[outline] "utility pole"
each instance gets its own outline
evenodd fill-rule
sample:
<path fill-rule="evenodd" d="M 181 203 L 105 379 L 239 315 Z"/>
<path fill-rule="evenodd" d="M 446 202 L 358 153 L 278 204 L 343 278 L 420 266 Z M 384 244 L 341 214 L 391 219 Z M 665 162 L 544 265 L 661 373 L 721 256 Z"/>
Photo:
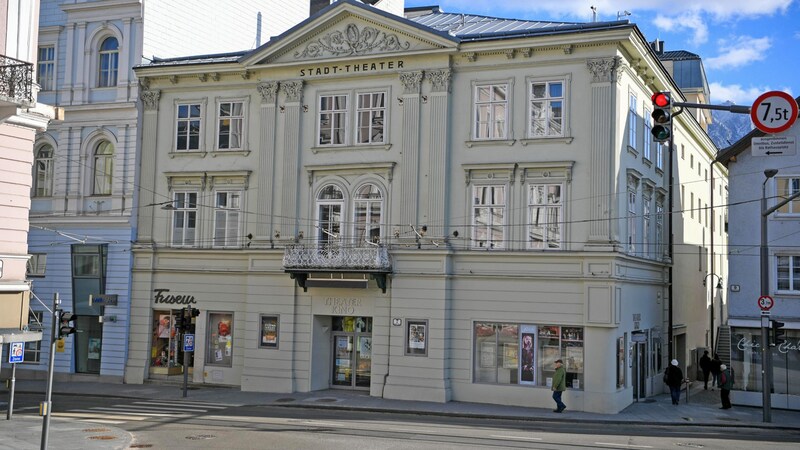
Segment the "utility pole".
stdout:
<path fill-rule="evenodd" d="M 54 364 L 57 336 L 57 332 L 59 325 L 61 311 L 58 308 L 60 304 L 59 294 L 56 292 L 54 295 L 52 320 L 50 341 L 51 341 L 49 358 L 48 373 L 48 380 L 46 388 L 46 400 L 40 404 L 41 413 L 44 415 L 41 440 L 41 450 L 46 450 L 48 446 L 48 440 L 50 419 L 52 402 L 51 403 L 54 368 Z"/>

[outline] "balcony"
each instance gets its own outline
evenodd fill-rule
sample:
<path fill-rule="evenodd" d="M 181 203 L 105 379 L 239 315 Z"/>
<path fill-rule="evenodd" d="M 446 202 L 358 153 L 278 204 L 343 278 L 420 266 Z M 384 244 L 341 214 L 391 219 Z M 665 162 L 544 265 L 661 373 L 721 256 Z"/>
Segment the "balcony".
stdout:
<path fill-rule="evenodd" d="M 33 64 L 2 55 L 0 55 L 0 107 L 9 106 L 33 106 Z"/>
<path fill-rule="evenodd" d="M 378 246 L 372 247 L 344 247 L 334 246 L 310 247 L 303 245 L 293 245 L 286 248 L 283 259 L 284 270 L 306 291 L 308 286 L 327 287 L 366 287 L 367 282 L 366 275 L 370 275 L 377 283 L 384 293 L 386 292 L 386 275 L 391 273 L 392 268 L 388 248 Z M 348 275 L 359 274 L 364 276 L 360 279 Z M 331 276 L 338 273 L 339 277 Z"/>

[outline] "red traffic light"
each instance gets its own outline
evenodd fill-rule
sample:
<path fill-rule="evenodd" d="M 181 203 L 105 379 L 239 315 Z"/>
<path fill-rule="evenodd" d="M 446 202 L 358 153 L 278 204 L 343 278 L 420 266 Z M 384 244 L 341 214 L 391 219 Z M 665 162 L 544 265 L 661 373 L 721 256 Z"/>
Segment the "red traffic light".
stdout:
<path fill-rule="evenodd" d="M 655 92 L 651 97 L 653 104 L 658 107 L 663 108 L 670 106 L 671 102 L 670 94 L 666 92 Z"/>

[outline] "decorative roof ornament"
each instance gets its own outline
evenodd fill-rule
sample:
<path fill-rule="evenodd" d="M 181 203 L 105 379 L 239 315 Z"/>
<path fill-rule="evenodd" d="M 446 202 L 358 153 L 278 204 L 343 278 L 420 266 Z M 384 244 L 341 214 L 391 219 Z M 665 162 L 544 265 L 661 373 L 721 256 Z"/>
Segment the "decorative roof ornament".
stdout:
<path fill-rule="evenodd" d="M 316 58 L 326 56 L 354 56 L 367 54 L 376 51 L 387 52 L 408 50 L 411 45 L 408 41 L 402 42 L 396 34 L 390 34 L 373 27 L 365 27 L 360 30 L 356 24 L 348 24 L 344 31 L 336 30 L 308 44 L 305 49 L 294 53 L 295 59 Z"/>

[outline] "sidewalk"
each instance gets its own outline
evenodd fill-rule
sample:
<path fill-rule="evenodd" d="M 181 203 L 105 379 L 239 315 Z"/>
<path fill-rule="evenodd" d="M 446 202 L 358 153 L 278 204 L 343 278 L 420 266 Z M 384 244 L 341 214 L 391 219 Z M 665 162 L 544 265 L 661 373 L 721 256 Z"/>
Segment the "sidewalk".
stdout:
<path fill-rule="evenodd" d="M 687 426 L 761 427 L 776 429 L 800 429 L 800 411 L 772 410 L 772 423 L 763 423 L 762 408 L 736 406 L 728 411 L 719 409 L 719 391 L 704 391 L 701 383 L 693 383 L 687 405 L 684 392 L 679 406 L 672 405 L 669 394 L 663 394 L 634 403 L 618 414 L 600 414 L 567 410 L 561 415 L 554 414 L 548 404 L 546 409 L 459 402 L 440 403 L 382 399 L 359 392 L 339 390 L 286 394 L 243 392 L 236 388 L 200 386 L 190 386 L 187 397 L 183 399 L 181 386 L 172 384 L 153 384 L 133 385 L 85 382 L 55 382 L 54 395 L 82 395 L 136 398 L 153 398 L 246 405 L 262 405 L 304 408 L 414 413 L 420 415 L 438 415 L 538 421 L 551 420 L 602 423 L 639 423 Z M 51 418 L 50 441 L 52 448 L 66 448 L 61 445 L 56 446 L 53 440 L 55 434 L 72 442 L 83 443 L 78 448 L 125 448 L 130 442 L 130 436 L 122 430 L 108 426 L 93 427 L 88 423 L 78 424 Z M 16 413 L 10 422 L 0 416 L 0 450 L 12 449 L 39 448 L 42 418 L 21 417 Z M 41 393 L 43 401 L 45 394 L 45 381 L 16 380 L 16 393 Z M 0 410 L 5 413 L 9 390 L 2 388 L 0 392 Z"/>

